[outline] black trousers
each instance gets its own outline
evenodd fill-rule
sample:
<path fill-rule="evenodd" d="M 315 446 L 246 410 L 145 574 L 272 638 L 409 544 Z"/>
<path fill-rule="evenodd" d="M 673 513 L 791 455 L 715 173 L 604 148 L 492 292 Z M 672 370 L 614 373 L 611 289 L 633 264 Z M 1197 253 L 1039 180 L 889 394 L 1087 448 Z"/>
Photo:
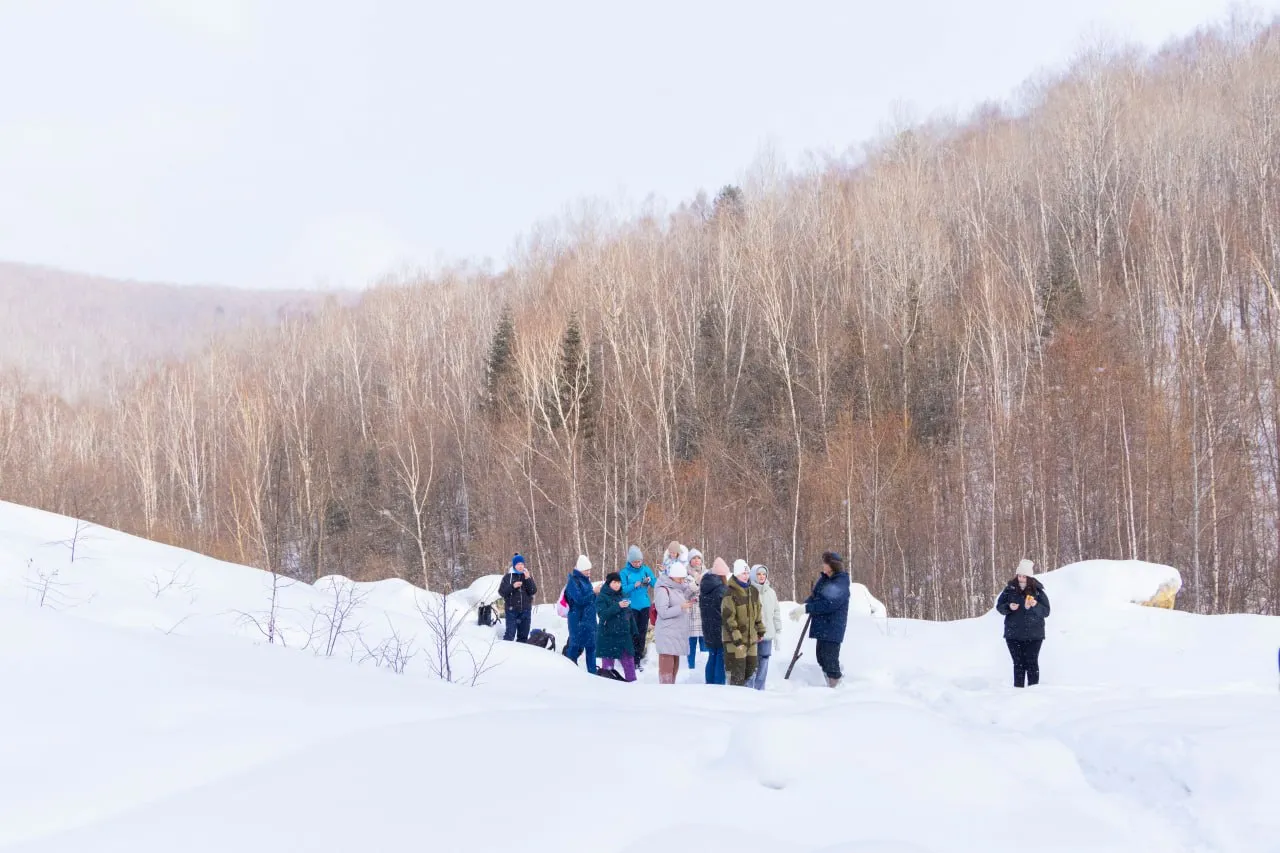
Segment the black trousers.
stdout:
<path fill-rule="evenodd" d="M 529 635 L 531 620 L 531 611 L 512 611 L 508 610 L 505 615 L 506 625 L 504 636 L 504 640 L 508 641 L 515 640 L 522 643 L 527 643 Z"/>
<path fill-rule="evenodd" d="M 1043 640 L 1006 640 L 1012 659 L 1014 670 L 1014 686 L 1020 688 L 1026 685 L 1038 685 L 1040 676 L 1038 659 Z"/>
<path fill-rule="evenodd" d="M 841 643 L 820 640 L 816 642 L 816 655 L 817 661 L 823 672 L 828 678 L 837 679 L 843 678 L 840 667 L 840 657 Z"/>
<path fill-rule="evenodd" d="M 650 612 L 650 608 L 632 609 L 635 662 L 637 666 L 641 665 L 645 655 Z"/>

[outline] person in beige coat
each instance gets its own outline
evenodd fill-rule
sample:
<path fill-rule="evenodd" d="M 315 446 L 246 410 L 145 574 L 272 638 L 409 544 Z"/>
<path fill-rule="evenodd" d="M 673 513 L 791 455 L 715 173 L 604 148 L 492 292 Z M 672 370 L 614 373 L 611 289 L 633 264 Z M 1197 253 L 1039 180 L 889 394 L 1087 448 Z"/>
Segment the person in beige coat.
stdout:
<path fill-rule="evenodd" d="M 757 665 L 755 673 L 747 682 L 747 686 L 764 691 L 769 663 L 774 642 L 780 638 L 782 627 L 782 620 L 779 603 L 776 591 L 769 582 L 769 571 L 765 565 L 756 565 L 751 568 L 752 584 L 759 593 L 761 609 L 761 620 L 764 626 L 764 633 L 757 644 Z"/>
<path fill-rule="evenodd" d="M 691 613 L 698 608 L 697 591 L 687 583 L 688 569 L 684 562 L 675 562 L 659 579 L 654 597 L 657 619 L 655 630 L 655 644 L 659 657 L 659 684 L 675 684 L 680 660 L 687 651 L 691 627 Z"/>

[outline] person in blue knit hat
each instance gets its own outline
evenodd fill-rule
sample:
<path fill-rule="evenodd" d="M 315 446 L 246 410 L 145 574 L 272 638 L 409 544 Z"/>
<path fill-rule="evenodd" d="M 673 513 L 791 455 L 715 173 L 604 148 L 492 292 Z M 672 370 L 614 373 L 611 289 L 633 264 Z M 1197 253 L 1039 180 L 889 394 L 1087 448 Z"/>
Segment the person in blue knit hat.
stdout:
<path fill-rule="evenodd" d="M 537 585 L 527 569 L 523 557 L 518 552 L 512 556 L 511 571 L 504 576 L 499 588 L 499 592 L 504 601 L 506 626 L 503 640 L 509 641 L 516 640 L 521 643 L 527 643 L 529 635 L 534 598 L 537 592 Z"/>

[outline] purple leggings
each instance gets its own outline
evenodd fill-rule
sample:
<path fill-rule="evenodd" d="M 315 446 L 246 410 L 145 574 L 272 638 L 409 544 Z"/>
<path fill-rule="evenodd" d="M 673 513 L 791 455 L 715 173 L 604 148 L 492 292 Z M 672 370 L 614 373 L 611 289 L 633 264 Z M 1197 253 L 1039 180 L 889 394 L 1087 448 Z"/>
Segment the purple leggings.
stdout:
<path fill-rule="evenodd" d="M 623 668 L 623 674 L 626 682 L 634 682 L 636 679 L 634 663 L 634 657 L 631 655 L 626 655 L 620 658 Z M 614 669 L 615 658 L 602 658 L 601 662 L 604 669 Z"/>

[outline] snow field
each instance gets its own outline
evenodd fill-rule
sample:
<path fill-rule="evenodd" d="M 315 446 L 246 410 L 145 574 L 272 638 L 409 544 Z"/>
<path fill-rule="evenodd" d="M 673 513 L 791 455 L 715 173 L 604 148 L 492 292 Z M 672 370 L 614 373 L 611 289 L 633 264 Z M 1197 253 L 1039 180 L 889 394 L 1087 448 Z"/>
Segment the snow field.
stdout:
<path fill-rule="evenodd" d="M 852 618 L 844 649 L 846 684 L 834 692 L 822 686 L 809 643 L 791 681 L 781 679 L 803 622 L 785 616 L 766 692 L 706 687 L 698 669 L 674 687 L 657 687 L 653 661 L 636 686 L 588 677 L 558 654 L 499 642 L 468 618 L 458 641 L 492 664 L 474 689 L 436 680 L 421 651 L 398 676 L 367 653 L 396 635 L 429 644 L 419 608 L 439 601 L 400 581 L 353 585 L 339 578 L 281 589 L 277 623 L 290 647 L 268 644 L 259 628 L 272 585 L 265 574 L 95 527 L 82 532 L 74 564 L 65 545 L 75 521 L 0 503 L 0 851 L 338 851 L 378 849 L 581 851 L 908 853 L 955 851 L 1280 851 L 1280 740 L 1275 663 L 1280 620 L 1253 616 L 1203 617 L 1136 606 L 1177 572 L 1143 563 L 1086 562 L 1042 576 L 1053 602 L 1039 688 L 1014 691 L 997 615 L 942 624 L 874 617 Z M 315 642 L 331 602 L 353 588 L 366 597 L 349 617 L 361 632 Z M 484 580 L 450 601 L 460 614 L 490 593 Z M 550 607 L 537 611 L 533 624 L 565 634 Z M 548 589 L 561 579 L 535 573 Z"/>

